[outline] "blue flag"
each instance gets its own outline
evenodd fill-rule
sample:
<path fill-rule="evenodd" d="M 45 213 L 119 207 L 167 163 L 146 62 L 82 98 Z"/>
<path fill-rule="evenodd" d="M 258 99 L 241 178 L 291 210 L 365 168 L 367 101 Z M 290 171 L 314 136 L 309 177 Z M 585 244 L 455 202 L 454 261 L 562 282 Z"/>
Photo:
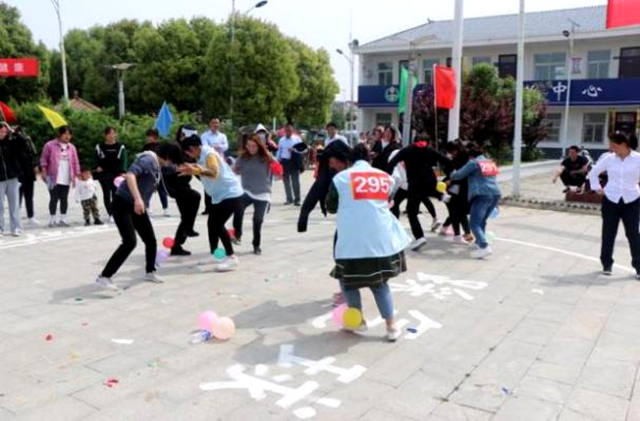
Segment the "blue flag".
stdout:
<path fill-rule="evenodd" d="M 162 137 L 168 137 L 170 133 L 173 121 L 173 117 L 171 112 L 166 102 L 164 102 L 159 112 L 158 117 L 155 123 L 155 127 L 159 132 Z"/>

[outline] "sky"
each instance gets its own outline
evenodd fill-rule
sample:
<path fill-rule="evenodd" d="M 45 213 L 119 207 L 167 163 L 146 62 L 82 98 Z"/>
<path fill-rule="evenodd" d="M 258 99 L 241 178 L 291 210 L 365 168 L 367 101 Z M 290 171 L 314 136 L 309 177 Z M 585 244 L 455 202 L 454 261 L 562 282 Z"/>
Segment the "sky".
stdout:
<path fill-rule="evenodd" d="M 455 0 L 270 0 L 266 6 L 252 11 L 250 15 L 276 23 L 284 34 L 296 37 L 315 48 L 324 48 L 330 51 L 334 70 L 341 88 L 340 99 L 348 99 L 350 91 L 350 67 L 348 61 L 336 52 L 338 48 L 348 51 L 351 29 L 354 38 L 359 40 L 361 44 L 425 23 L 428 18 L 432 20 L 448 20 L 453 18 Z M 173 18 L 205 16 L 220 22 L 226 19 L 231 10 L 232 0 L 60 0 L 65 30 L 76 28 L 86 29 L 96 24 L 106 24 L 125 18 L 151 21 L 157 23 Z M 57 22 L 51 0 L 7 0 L 8 4 L 18 7 L 22 15 L 23 21 L 32 31 L 36 40 L 41 40 L 50 47 L 56 47 L 59 42 Z M 519 0 L 466 0 L 464 12 L 465 18 L 501 14 L 518 13 Z M 527 12 L 607 4 L 605 0 L 527 0 Z M 238 11 L 245 11 L 251 8 L 258 0 L 235 0 Z"/>

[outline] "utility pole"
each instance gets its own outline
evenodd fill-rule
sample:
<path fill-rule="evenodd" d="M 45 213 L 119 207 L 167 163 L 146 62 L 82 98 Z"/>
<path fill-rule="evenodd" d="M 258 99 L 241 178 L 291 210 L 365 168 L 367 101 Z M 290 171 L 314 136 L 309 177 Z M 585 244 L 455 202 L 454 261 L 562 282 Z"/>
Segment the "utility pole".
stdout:
<path fill-rule="evenodd" d="M 68 104 L 69 98 L 68 80 L 67 75 L 66 58 L 66 54 L 64 40 L 64 36 L 62 22 L 61 13 L 60 0 L 51 0 L 58 18 L 58 22 L 60 37 L 60 45 L 62 66 L 63 86 L 64 102 Z"/>
<path fill-rule="evenodd" d="M 460 126 L 461 93 L 462 89 L 462 73 L 463 39 L 464 30 L 463 26 L 464 22 L 463 18 L 464 0 L 456 0 L 455 5 L 454 41 L 452 53 L 452 66 L 455 73 L 456 81 L 456 98 L 454 108 L 450 111 L 449 118 L 448 140 L 451 141 L 459 138 Z"/>
<path fill-rule="evenodd" d="M 524 104 L 524 63 L 525 41 L 525 0 L 520 0 L 519 22 L 518 45 L 517 81 L 516 100 L 514 135 L 513 147 L 514 151 L 512 181 L 512 197 L 519 197 L 520 193 L 520 176 L 521 160 Z"/>

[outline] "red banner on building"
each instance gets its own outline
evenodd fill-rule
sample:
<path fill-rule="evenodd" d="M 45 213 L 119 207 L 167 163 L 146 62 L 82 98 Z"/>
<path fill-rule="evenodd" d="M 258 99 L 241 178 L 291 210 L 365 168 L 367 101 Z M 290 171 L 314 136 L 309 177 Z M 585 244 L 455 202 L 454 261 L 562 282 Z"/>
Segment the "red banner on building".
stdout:
<path fill-rule="evenodd" d="M 609 0 L 608 4 L 607 23 L 607 29 L 635 25 L 640 25 L 640 1 L 636 0 Z"/>
<path fill-rule="evenodd" d="M 0 77 L 37 77 L 39 74 L 39 61 L 35 58 L 6 59 L 0 58 Z"/>

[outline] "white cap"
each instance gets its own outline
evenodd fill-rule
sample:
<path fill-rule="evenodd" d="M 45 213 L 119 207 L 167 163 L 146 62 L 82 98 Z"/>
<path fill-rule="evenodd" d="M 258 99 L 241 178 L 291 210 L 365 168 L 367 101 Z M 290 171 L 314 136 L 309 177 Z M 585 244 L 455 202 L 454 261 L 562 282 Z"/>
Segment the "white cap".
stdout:
<path fill-rule="evenodd" d="M 254 132 L 254 134 L 256 134 L 261 131 L 267 132 L 268 133 L 269 131 L 264 125 L 260 124 L 259 123 Z"/>

